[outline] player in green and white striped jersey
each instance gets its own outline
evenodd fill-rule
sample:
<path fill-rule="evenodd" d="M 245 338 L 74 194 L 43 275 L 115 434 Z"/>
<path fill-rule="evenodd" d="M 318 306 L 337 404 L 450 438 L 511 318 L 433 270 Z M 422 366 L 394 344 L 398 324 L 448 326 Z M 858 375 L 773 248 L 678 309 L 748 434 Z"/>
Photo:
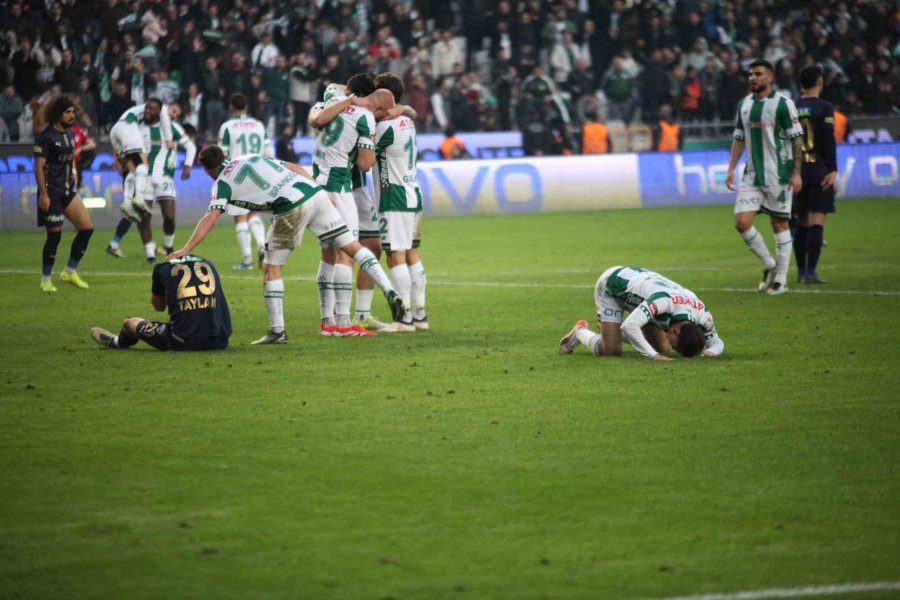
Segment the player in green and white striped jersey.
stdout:
<path fill-rule="evenodd" d="M 144 123 L 155 123 L 159 118 L 164 141 L 169 148 L 174 147 L 171 124 L 167 111 L 163 110 L 162 102 L 156 98 L 150 98 L 146 103 L 135 106 L 125 111 L 110 130 L 110 140 L 115 156 L 126 173 L 124 184 L 123 212 L 130 217 L 132 208 L 140 214 L 149 214 L 149 209 L 144 202 L 144 189 L 148 168 L 148 160 L 139 126 Z"/>
<path fill-rule="evenodd" d="M 792 247 L 789 225 L 792 197 L 801 190 L 802 130 L 794 103 L 788 98 L 774 91 L 772 86 L 774 77 L 772 66 L 766 60 L 755 60 L 750 66 L 748 72 L 751 94 L 739 101 L 726 181 L 729 189 L 734 190 L 734 170 L 746 146 L 748 150 L 748 157 L 734 209 L 736 228 L 748 247 L 762 261 L 764 268 L 763 278 L 758 289 L 774 296 L 787 291 L 786 281 Z M 759 211 L 770 215 L 776 246 L 776 259 L 772 257 L 761 235 L 752 224 Z"/>
<path fill-rule="evenodd" d="M 598 325 L 601 335 L 591 332 L 586 321 L 579 321 L 559 343 L 559 353 L 570 354 L 581 342 L 597 356 L 621 356 L 623 337 L 643 355 L 654 360 L 671 360 L 666 355 L 672 347 L 683 356 L 690 357 L 701 353 L 705 356 L 719 356 L 724 350 L 724 343 L 718 336 L 711 313 L 693 292 L 657 273 L 637 267 L 614 266 L 605 271 L 598 280 L 594 293 Z M 623 323 L 624 312 L 630 313 Z"/>
<path fill-rule="evenodd" d="M 227 206 L 232 205 L 255 211 L 273 212 L 274 216 L 267 235 L 263 268 L 264 296 L 270 323 L 269 331 L 253 344 L 273 344 L 287 342 L 283 313 L 284 283 L 282 277 L 282 267 L 293 250 L 300 247 L 303 231 L 308 228 L 323 242 L 345 252 L 373 277 L 384 293 L 394 315 L 402 315 L 405 309 L 399 296 L 373 254 L 358 243 L 328 197 L 305 170 L 297 165 L 253 154 L 226 161 L 223 150 L 216 146 L 208 146 L 200 152 L 199 161 L 208 175 L 214 179 L 208 212 L 199 221 L 190 239 L 182 248 L 168 256 L 167 260 L 181 257 L 189 253 L 208 235 Z"/>
<path fill-rule="evenodd" d="M 422 212 L 422 195 L 417 183 L 417 168 L 416 129 L 413 119 L 402 116 L 396 118 L 381 120 L 376 127 L 376 141 L 375 192 L 378 211 L 384 227 L 382 234 L 382 246 L 387 253 L 392 279 L 405 304 L 411 309 L 400 322 L 396 322 L 380 331 L 393 332 L 406 332 L 429 329 L 425 305 L 426 274 L 418 252 Z M 403 95 L 403 85 L 399 78 L 388 72 L 375 77 L 376 88 L 390 90 L 396 101 Z"/>
<path fill-rule="evenodd" d="M 268 157 L 274 157 L 274 152 L 263 122 L 246 115 L 247 99 L 242 93 L 233 93 L 229 99 L 230 118 L 222 123 L 218 132 L 219 144 L 229 159 L 249 154 L 258 154 Z M 239 270 L 253 269 L 253 258 L 251 248 L 251 235 L 256 241 L 258 262 L 261 264 L 265 241 L 265 226 L 259 214 L 234 206 L 228 206 L 228 214 L 234 217 L 236 238 L 243 260 L 232 268 Z"/>

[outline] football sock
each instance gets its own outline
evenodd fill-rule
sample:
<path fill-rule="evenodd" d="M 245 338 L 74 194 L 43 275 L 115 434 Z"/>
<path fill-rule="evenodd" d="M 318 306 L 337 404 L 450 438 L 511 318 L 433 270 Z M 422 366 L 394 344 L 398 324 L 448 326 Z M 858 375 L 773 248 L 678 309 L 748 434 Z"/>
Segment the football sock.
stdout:
<path fill-rule="evenodd" d="M 114 341 L 115 347 L 122 349 L 127 349 L 135 344 L 139 341 L 138 337 L 132 334 L 123 327 Z"/>
<path fill-rule="evenodd" d="M 128 173 L 125 177 L 123 185 L 123 201 L 126 203 L 130 203 L 135 196 L 135 173 Z"/>
<path fill-rule="evenodd" d="M 817 264 L 819 260 L 823 243 L 824 229 L 823 225 L 812 225 L 809 229 L 806 252 L 807 252 L 807 273 L 813 274 L 816 272 Z"/>
<path fill-rule="evenodd" d="M 745 243 L 751 251 L 760 259 L 763 264 L 764 268 L 769 269 L 775 268 L 776 262 L 771 255 L 761 234 L 752 226 L 747 231 L 740 234 Z"/>
<path fill-rule="evenodd" d="M 268 313 L 270 325 L 270 330 L 276 333 L 280 333 L 284 331 L 284 316 L 283 312 L 284 284 L 283 279 L 264 281 L 264 295 L 265 305 Z"/>
<path fill-rule="evenodd" d="M 346 327 L 351 325 L 350 314 L 350 308 L 352 296 L 352 267 L 341 264 L 335 264 L 333 268 L 334 311 L 338 327 Z"/>
<path fill-rule="evenodd" d="M 426 291 L 426 273 L 421 261 L 419 261 L 408 267 L 411 281 L 411 293 L 410 297 L 411 301 L 412 317 L 417 320 L 424 320 L 426 317 L 425 305 Z"/>
<path fill-rule="evenodd" d="M 787 273 L 790 265 L 790 258 L 792 247 L 792 240 L 790 230 L 786 230 L 775 234 L 776 250 L 776 268 L 775 281 L 779 282 L 783 284 L 786 282 Z"/>
<path fill-rule="evenodd" d="M 587 328 L 582 328 L 577 329 L 575 336 L 577 340 L 588 348 L 593 354 L 598 356 L 602 355 L 603 346 L 602 341 L 602 336 L 599 334 L 594 332 Z"/>
<path fill-rule="evenodd" d="M 57 249 L 61 240 L 61 231 L 47 231 L 45 241 L 42 252 L 42 275 L 49 280 L 55 260 Z"/>
<path fill-rule="evenodd" d="M 164 248 L 169 249 L 174 248 L 176 225 L 174 217 L 172 218 L 163 217 Z"/>
<path fill-rule="evenodd" d="M 70 255 L 67 266 L 67 270 L 71 272 L 76 271 L 78 266 L 86 251 L 90 239 L 93 233 L 93 229 L 78 230 L 72 242 L 70 250 Z"/>
<path fill-rule="evenodd" d="M 144 244 L 145 254 L 148 259 L 155 259 L 156 251 L 156 244 L 153 240 Z"/>
<path fill-rule="evenodd" d="M 374 296 L 374 289 L 361 289 L 357 288 L 356 297 L 356 320 L 360 322 L 367 320 L 370 316 L 372 303 Z"/>
<path fill-rule="evenodd" d="M 148 166 L 140 163 L 136 168 L 134 176 L 134 189 L 132 198 L 143 201 L 144 192 L 145 190 L 148 171 Z"/>
<path fill-rule="evenodd" d="M 401 264 L 391 268 L 391 277 L 396 291 L 401 298 L 406 308 L 403 318 L 403 323 L 410 323 L 412 320 L 410 309 L 411 281 L 409 269 L 406 264 Z"/>
<path fill-rule="evenodd" d="M 319 294 L 320 310 L 320 317 L 323 324 L 330 325 L 334 324 L 335 295 L 332 281 L 333 277 L 334 265 L 329 264 L 324 262 L 320 262 L 317 277 L 317 285 Z"/>
<path fill-rule="evenodd" d="M 238 222 L 235 226 L 237 241 L 241 254 L 243 258 L 243 262 L 247 263 L 252 261 L 251 248 L 251 235 L 249 229 L 249 224 L 246 222 Z"/>
<path fill-rule="evenodd" d="M 121 240 L 129 230 L 132 224 L 131 221 L 123 217 L 121 218 L 116 227 L 114 235 L 109 245 L 114 248 L 118 248 Z"/>
<path fill-rule="evenodd" d="M 374 254 L 368 248 L 361 247 L 354 256 L 354 260 L 374 281 L 377 286 L 386 294 L 394 289 L 389 278 L 382 268 Z"/>
<path fill-rule="evenodd" d="M 804 275 L 807 271 L 807 247 L 809 232 L 808 227 L 798 225 L 795 230 L 793 240 L 794 253 L 799 275 Z"/>
<path fill-rule="evenodd" d="M 266 237 L 265 227 L 261 218 L 257 215 L 252 215 L 247 222 L 251 233 L 256 242 L 258 248 L 262 249 L 265 245 Z"/>
<path fill-rule="evenodd" d="M 164 248 L 169 249 L 174 248 L 175 233 L 169 234 L 164 234 Z"/>

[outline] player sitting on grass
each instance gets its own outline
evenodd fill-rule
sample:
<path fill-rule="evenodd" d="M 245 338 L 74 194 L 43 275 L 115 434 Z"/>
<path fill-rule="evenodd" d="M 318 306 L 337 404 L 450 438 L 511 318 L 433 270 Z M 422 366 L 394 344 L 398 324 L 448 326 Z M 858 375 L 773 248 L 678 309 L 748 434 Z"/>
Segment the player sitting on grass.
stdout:
<path fill-rule="evenodd" d="M 263 265 L 264 297 L 270 324 L 269 332 L 253 344 L 270 344 L 287 343 L 283 310 L 284 286 L 281 270 L 294 248 L 300 247 L 304 230 L 309 227 L 319 240 L 346 253 L 370 274 L 384 293 L 395 318 L 402 316 L 405 307 L 374 255 L 355 240 L 344 221 L 325 193 L 301 166 L 253 154 L 226 161 L 222 149 L 216 146 L 208 146 L 199 153 L 199 161 L 206 173 L 214 180 L 208 212 L 199 220 L 193 234 L 183 248 L 169 255 L 168 259 L 179 258 L 188 254 L 208 235 L 229 204 L 252 210 L 273 212 L 274 218 L 267 234 L 265 256 Z"/>
<path fill-rule="evenodd" d="M 226 348 L 232 331 L 230 313 L 217 271 L 210 261 L 193 254 L 156 265 L 152 273 L 151 303 L 155 310 L 162 311 L 168 308 L 169 322 L 164 323 L 136 317 L 125 319 L 118 337 L 103 328 L 95 327 L 90 330 L 90 335 L 98 344 L 115 349 L 127 349 L 141 340 L 161 351 L 210 350 Z"/>
<path fill-rule="evenodd" d="M 580 320 L 559 343 L 560 354 L 571 354 L 580 343 L 588 347 L 593 354 L 600 356 L 621 356 L 623 337 L 643 355 L 654 360 L 673 360 L 666 355 L 672 347 L 685 358 L 701 354 L 709 357 L 721 355 L 725 343 L 718 337 L 711 314 L 693 292 L 657 273 L 640 268 L 615 266 L 603 272 L 595 287 L 595 299 L 600 336 L 590 331 L 586 321 Z M 628 318 L 623 321 L 623 312 L 630 312 Z"/>

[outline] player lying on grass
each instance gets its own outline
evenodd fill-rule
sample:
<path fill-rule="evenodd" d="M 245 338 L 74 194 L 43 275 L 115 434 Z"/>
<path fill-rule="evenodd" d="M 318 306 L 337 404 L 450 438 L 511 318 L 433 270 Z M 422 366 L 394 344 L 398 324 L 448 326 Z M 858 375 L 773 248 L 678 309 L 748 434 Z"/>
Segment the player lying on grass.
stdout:
<path fill-rule="evenodd" d="M 156 265 L 152 274 L 151 303 L 156 311 L 168 310 L 170 320 L 166 323 L 135 317 L 125 319 L 118 337 L 103 328 L 95 327 L 90 330 L 90 335 L 98 344 L 115 349 L 127 349 L 142 340 L 154 348 L 164 351 L 211 350 L 226 348 L 232 331 L 230 313 L 217 271 L 210 261 L 196 255 L 188 255 Z"/>
<path fill-rule="evenodd" d="M 579 321 L 559 343 L 560 354 L 571 354 L 580 343 L 599 356 L 621 356 L 623 338 L 645 356 L 654 360 L 672 360 L 667 355 L 672 347 L 685 358 L 701 354 L 709 357 L 721 355 L 725 343 L 718 337 L 711 314 L 693 292 L 657 273 L 640 268 L 615 266 L 610 268 L 602 274 L 595 287 L 595 299 L 600 336 L 590 331 L 586 320 Z M 628 318 L 623 320 L 624 312 L 630 312 Z"/>
<path fill-rule="evenodd" d="M 284 286 L 281 270 L 292 250 L 300 247 L 304 230 L 308 228 L 322 241 L 351 255 L 361 269 L 365 269 L 385 294 L 394 317 L 399 318 L 404 314 L 405 307 L 374 255 L 353 238 L 346 224 L 325 193 L 301 166 L 253 154 L 226 161 L 222 149 L 217 146 L 208 146 L 200 152 L 199 161 L 206 173 L 214 180 L 208 212 L 199 220 L 191 237 L 182 248 L 169 255 L 167 259 L 179 258 L 188 254 L 208 235 L 229 204 L 256 211 L 273 212 L 274 218 L 267 234 L 265 256 L 263 265 L 264 297 L 270 324 L 269 332 L 253 344 L 287 343 L 283 310 Z"/>

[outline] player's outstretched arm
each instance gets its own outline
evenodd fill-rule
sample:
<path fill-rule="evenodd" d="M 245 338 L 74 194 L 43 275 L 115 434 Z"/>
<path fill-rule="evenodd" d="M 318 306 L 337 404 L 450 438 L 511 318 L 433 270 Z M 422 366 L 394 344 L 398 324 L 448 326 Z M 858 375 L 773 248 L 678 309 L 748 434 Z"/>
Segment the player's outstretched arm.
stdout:
<path fill-rule="evenodd" d="M 318 129 L 324 128 L 342 112 L 353 103 L 353 97 L 352 95 L 340 101 L 328 105 L 320 111 L 310 115 L 309 124 Z"/>
<path fill-rule="evenodd" d="M 171 260 L 183 257 L 191 252 L 195 247 L 201 243 L 213 228 L 223 211 L 216 209 L 210 209 L 198 222 L 190 238 L 183 247 L 167 256 L 165 260 Z"/>
<path fill-rule="evenodd" d="M 650 322 L 650 310 L 645 303 L 641 303 L 629 316 L 621 325 L 622 337 L 643 355 L 653 360 L 660 360 L 667 361 L 672 359 L 657 352 L 645 337 L 642 330 L 643 326 Z"/>

